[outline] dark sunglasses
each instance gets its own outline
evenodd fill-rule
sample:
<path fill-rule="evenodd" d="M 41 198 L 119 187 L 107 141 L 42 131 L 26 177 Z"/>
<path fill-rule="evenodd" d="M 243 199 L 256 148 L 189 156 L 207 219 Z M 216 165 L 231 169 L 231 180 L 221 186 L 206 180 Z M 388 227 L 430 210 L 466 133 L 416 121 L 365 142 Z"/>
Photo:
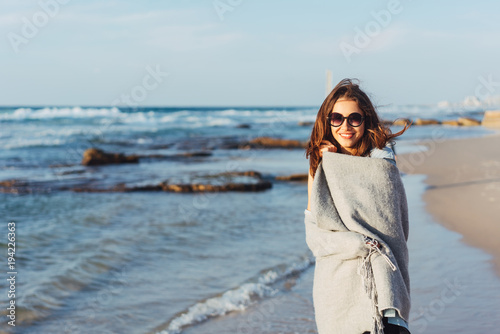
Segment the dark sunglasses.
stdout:
<path fill-rule="evenodd" d="M 336 112 L 329 114 L 327 118 L 332 126 L 337 127 L 341 126 L 346 118 L 348 123 L 348 124 L 353 127 L 357 127 L 361 125 L 364 121 L 365 117 L 361 114 L 357 112 L 351 113 L 349 116 L 345 117 L 341 114 Z"/>

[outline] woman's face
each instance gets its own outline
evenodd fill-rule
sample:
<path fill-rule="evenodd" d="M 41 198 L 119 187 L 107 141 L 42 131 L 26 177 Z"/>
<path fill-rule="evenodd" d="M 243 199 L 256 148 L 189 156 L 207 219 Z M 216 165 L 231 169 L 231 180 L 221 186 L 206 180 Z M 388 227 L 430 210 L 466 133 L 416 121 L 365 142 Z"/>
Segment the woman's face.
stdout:
<path fill-rule="evenodd" d="M 364 133 L 365 129 L 365 125 L 364 121 L 360 126 L 354 127 L 350 125 L 347 119 L 344 120 L 341 126 L 335 127 L 331 125 L 331 129 L 334 139 L 340 144 L 342 153 L 348 154 L 352 154 L 355 146 L 362 137 Z M 363 112 L 360 110 L 356 101 L 348 100 L 341 98 L 337 100 L 333 108 L 332 112 L 338 113 L 346 117 L 355 112 L 359 113 L 363 116 L 365 116 Z"/>

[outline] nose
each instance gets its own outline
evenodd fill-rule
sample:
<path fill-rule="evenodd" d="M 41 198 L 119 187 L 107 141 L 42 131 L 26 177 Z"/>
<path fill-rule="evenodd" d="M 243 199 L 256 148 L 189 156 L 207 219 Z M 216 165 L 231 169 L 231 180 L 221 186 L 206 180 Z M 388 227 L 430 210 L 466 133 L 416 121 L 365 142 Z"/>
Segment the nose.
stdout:
<path fill-rule="evenodd" d="M 341 130 L 351 130 L 352 128 L 352 127 L 349 123 L 347 119 L 345 119 L 340 127 Z"/>

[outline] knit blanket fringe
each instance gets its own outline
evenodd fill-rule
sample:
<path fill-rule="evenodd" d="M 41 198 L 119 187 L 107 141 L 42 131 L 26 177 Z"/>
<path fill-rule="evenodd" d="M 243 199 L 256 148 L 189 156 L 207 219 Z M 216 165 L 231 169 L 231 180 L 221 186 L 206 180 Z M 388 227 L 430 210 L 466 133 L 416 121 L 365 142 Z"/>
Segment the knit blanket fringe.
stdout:
<path fill-rule="evenodd" d="M 384 326 L 382 321 L 382 317 L 379 312 L 377 300 L 377 292 L 370 259 L 371 256 L 378 253 L 384 258 L 394 272 L 398 269 L 387 256 L 383 253 L 377 245 L 368 243 L 367 245 L 370 249 L 368 255 L 362 258 L 360 256 L 358 267 L 358 273 L 362 278 L 363 285 L 367 294 L 372 302 L 372 316 L 374 321 L 371 333 L 376 334 L 384 334 Z"/>

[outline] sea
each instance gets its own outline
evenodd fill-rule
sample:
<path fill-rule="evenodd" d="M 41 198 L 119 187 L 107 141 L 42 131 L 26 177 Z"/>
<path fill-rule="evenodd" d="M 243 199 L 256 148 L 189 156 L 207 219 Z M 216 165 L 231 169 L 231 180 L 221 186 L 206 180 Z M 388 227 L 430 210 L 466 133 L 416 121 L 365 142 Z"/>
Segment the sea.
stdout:
<path fill-rule="evenodd" d="M 258 148 L 247 144 L 256 137 L 268 137 L 308 141 L 319 106 L 292 107 L 162 107 L 9 106 L 0 108 L 0 204 L 2 216 L 0 244 L 4 250 L 0 274 L 0 333 L 135 333 L 139 334 L 220 333 L 316 333 L 312 300 L 314 259 L 305 242 L 304 211 L 307 205 L 307 182 L 280 180 L 276 177 L 308 173 L 308 161 L 303 148 Z M 459 235 L 444 228 L 427 213 L 421 197 L 425 189 L 424 175 L 402 175 L 410 206 L 410 272 L 412 283 L 411 333 L 448 333 L 496 332 L 500 323 L 500 279 L 495 275 L 488 254 L 464 244 Z M 426 149 L 419 143 L 426 141 L 487 136 L 496 131 L 479 126 L 428 125 L 411 127 L 395 141 L 396 154 Z M 444 120 L 468 117 L 481 120 L 486 108 L 443 105 L 391 105 L 378 107 L 380 117 L 389 121 L 399 118 L 429 118 Z M 185 193 L 158 191 L 147 187 L 165 182 L 170 184 L 243 182 L 250 183 L 268 181 L 272 186 L 262 191 Z M 97 148 L 107 152 L 141 156 L 138 163 L 86 166 L 81 164 L 83 152 L 90 148 Z M 122 192 L 123 186 L 144 190 Z M 476 315 L 485 320 L 477 328 Z M 393 132 L 401 130 L 399 126 L 391 126 Z"/>

